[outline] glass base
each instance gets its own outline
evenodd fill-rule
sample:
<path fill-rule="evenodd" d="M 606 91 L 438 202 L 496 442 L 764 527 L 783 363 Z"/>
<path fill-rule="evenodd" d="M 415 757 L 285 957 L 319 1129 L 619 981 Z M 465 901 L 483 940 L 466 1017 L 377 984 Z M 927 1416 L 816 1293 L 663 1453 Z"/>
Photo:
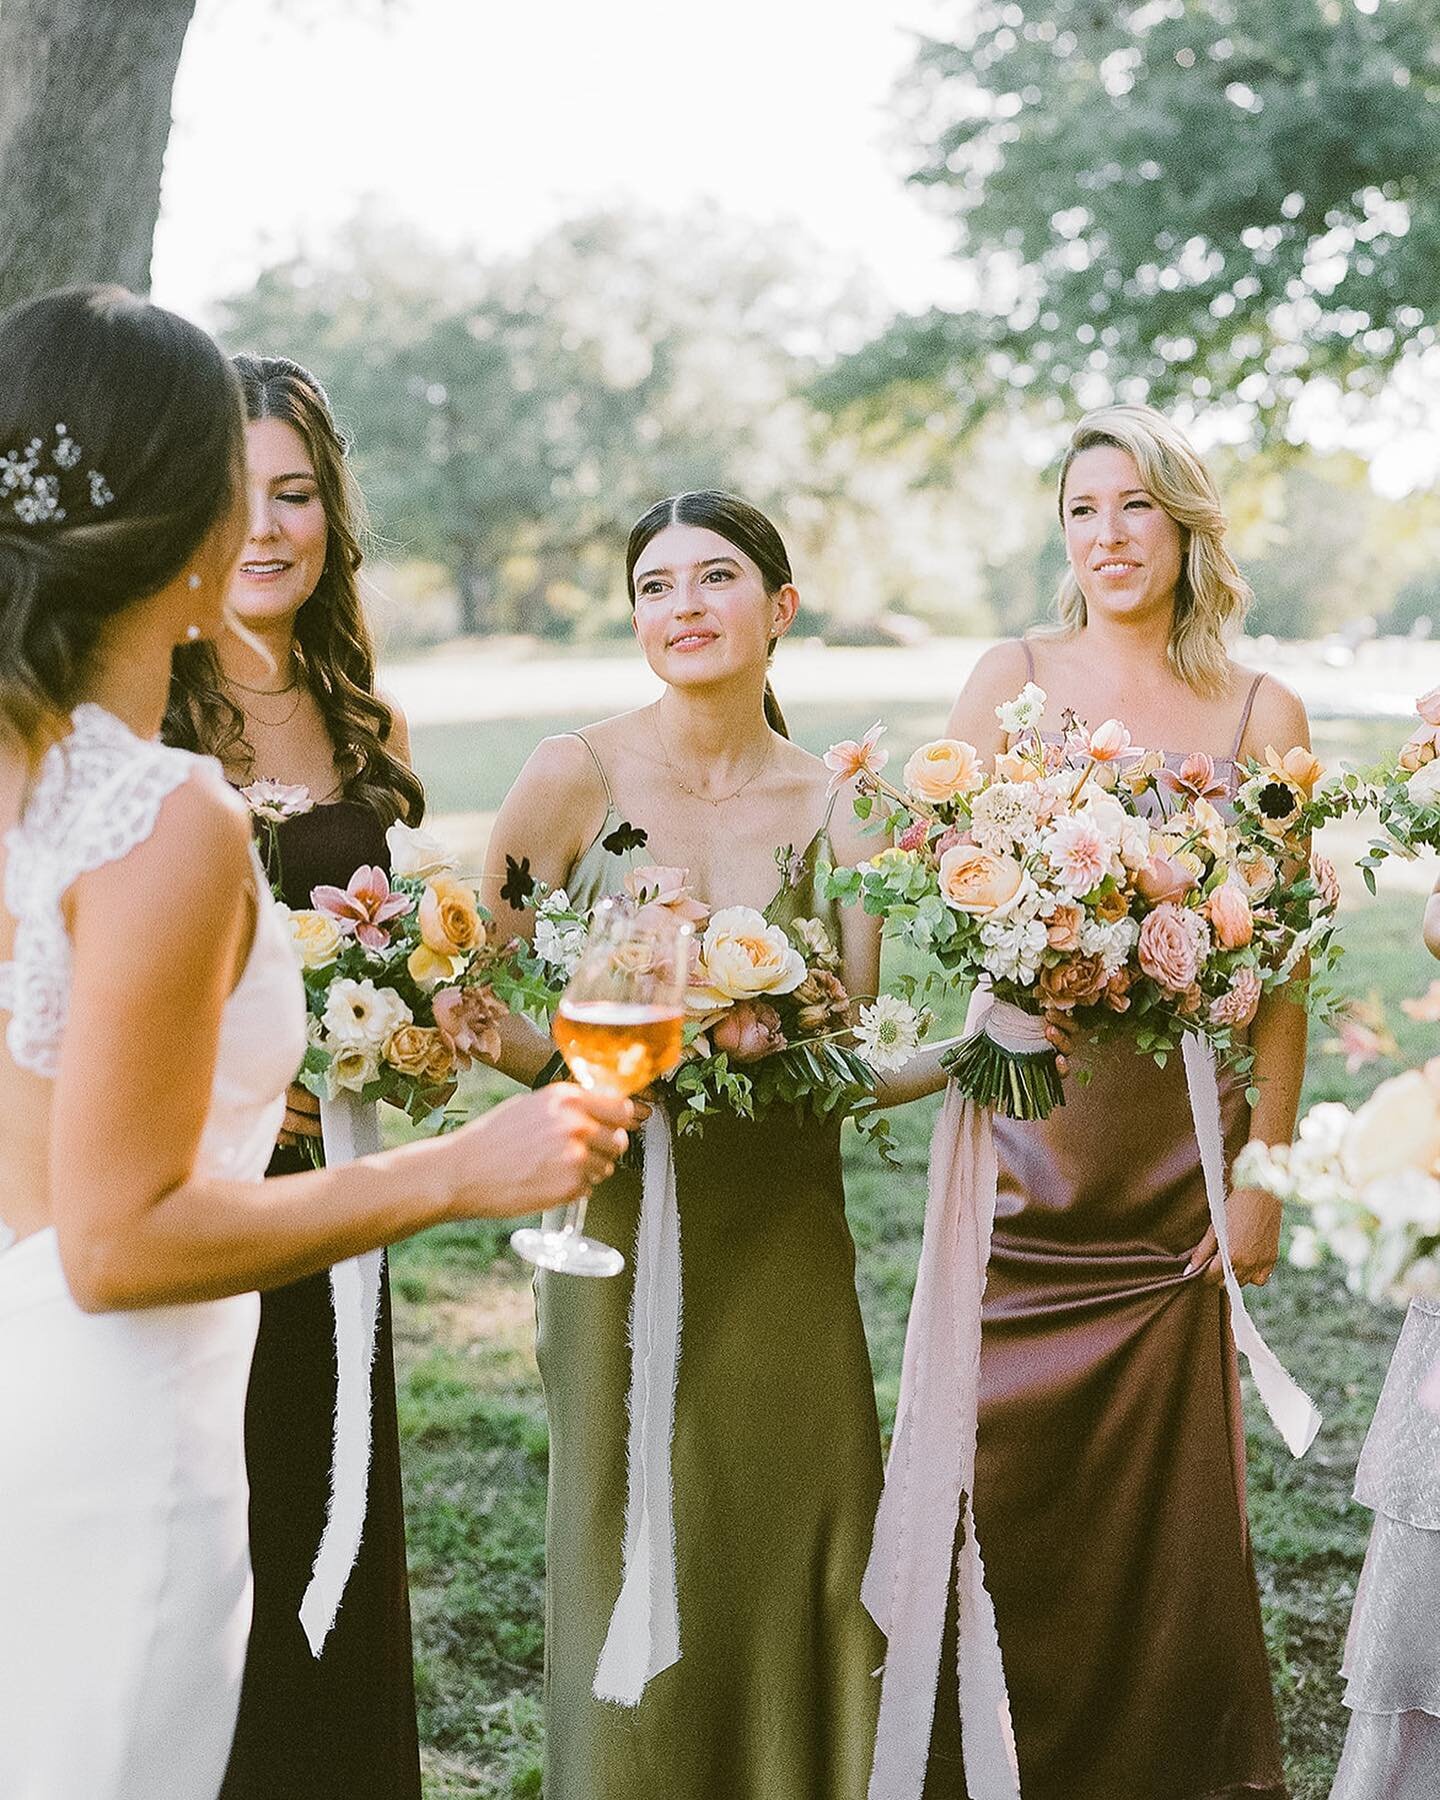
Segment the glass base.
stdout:
<path fill-rule="evenodd" d="M 626 1264 L 623 1255 L 612 1247 L 572 1230 L 524 1228 L 515 1232 L 509 1241 L 512 1249 L 525 1259 L 549 1271 L 592 1277 L 609 1277 L 620 1273 Z"/>

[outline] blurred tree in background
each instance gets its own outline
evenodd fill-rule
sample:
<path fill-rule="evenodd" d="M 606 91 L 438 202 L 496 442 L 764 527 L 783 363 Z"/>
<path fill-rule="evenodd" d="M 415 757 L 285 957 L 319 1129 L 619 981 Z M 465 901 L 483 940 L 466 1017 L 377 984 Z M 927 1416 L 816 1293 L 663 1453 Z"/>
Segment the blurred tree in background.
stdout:
<path fill-rule="evenodd" d="M 630 524 L 655 499 L 690 486 L 734 487 L 777 514 L 806 573 L 810 620 L 863 632 L 884 612 L 942 612 L 982 630 L 990 617 L 976 581 L 963 578 L 977 559 L 949 492 L 916 486 L 921 461 L 834 430 L 805 396 L 822 359 L 876 330 L 885 313 L 850 271 L 837 272 L 790 234 L 759 235 L 753 226 L 710 211 L 675 221 L 593 214 L 557 228 L 525 256 L 488 263 L 425 246 L 401 230 L 358 223 L 327 261 L 276 267 L 222 310 L 220 333 L 231 348 L 294 355 L 321 376 L 355 442 L 356 468 L 390 554 L 443 565 L 457 592 L 460 629 L 587 634 L 625 624 L 622 548 Z"/>
<path fill-rule="evenodd" d="M 1345 393 L 1374 397 L 1401 365 L 1432 355 L 1440 302 L 1440 0 L 983 0 L 957 7 L 954 34 L 923 40 L 898 100 L 917 159 L 912 175 L 955 220 L 957 252 L 973 262 L 977 304 L 964 312 L 899 320 L 825 384 L 829 403 L 860 400 L 910 420 L 943 405 L 962 427 L 996 406 L 1033 402 L 1049 417 L 1119 398 L 1238 400 L 1257 434 L 1278 438 L 1306 384 L 1323 378 Z"/>

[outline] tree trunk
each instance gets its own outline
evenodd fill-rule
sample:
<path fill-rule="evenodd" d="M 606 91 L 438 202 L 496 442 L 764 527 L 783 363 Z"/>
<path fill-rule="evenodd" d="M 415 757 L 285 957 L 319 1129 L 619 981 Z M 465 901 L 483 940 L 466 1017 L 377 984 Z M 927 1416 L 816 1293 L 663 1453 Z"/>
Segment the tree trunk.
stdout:
<path fill-rule="evenodd" d="M 57 286 L 112 280 L 142 292 L 147 289 L 176 70 L 196 0 L 0 0 L 0 308 Z"/>
<path fill-rule="evenodd" d="M 475 546 L 467 543 L 458 547 L 456 582 L 459 605 L 458 626 L 461 636 L 483 636 L 489 628 L 490 582 L 483 571 Z"/>

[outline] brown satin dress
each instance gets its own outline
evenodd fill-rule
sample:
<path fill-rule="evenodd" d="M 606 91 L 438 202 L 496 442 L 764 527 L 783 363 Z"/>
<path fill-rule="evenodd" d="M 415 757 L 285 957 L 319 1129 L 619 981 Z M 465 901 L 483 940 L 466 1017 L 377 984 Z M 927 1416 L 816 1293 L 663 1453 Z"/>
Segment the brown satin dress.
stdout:
<path fill-rule="evenodd" d="M 1066 1101 L 1046 1122 L 995 1121 L 999 1195 L 983 1322 L 975 1512 L 1010 1695 L 1025 1800 L 1284 1800 L 1282 1762 L 1245 1509 L 1244 1439 L 1234 1342 L 1224 1292 L 1182 1272 L 1210 1220 L 1182 1065 L 1177 1056 L 1164 1071 L 1120 1042 L 1090 1053 L 1093 1082 L 1066 1081 Z M 945 1655 L 925 1800 L 963 1800 L 952 1616 Z M 1221 1083 L 1228 1162 L 1249 1129 L 1243 1092 Z"/>

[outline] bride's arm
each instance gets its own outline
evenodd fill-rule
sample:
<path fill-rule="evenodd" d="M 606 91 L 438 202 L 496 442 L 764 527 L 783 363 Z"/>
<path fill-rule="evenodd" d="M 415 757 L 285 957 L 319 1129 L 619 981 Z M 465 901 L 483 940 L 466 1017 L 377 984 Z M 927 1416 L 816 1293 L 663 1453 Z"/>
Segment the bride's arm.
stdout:
<path fill-rule="evenodd" d="M 82 1308 L 99 1310 L 201 1300 L 285 1283 L 443 1220 L 534 1212 L 576 1195 L 607 1170 L 621 1147 L 628 1108 L 567 1086 L 512 1100 L 451 1137 L 397 1149 L 345 1167 L 251 1183 L 196 1176 L 195 1163 L 210 1101 L 224 1004 L 248 953 L 255 918 L 247 817 L 238 802 L 193 779 L 168 798 L 153 834 L 122 860 L 83 876 L 69 891 L 72 968 L 69 1012 L 52 1099 L 49 1157 L 51 1214 L 71 1291 Z"/>

